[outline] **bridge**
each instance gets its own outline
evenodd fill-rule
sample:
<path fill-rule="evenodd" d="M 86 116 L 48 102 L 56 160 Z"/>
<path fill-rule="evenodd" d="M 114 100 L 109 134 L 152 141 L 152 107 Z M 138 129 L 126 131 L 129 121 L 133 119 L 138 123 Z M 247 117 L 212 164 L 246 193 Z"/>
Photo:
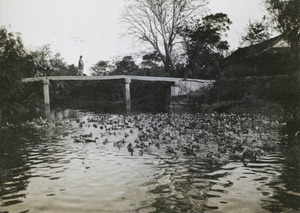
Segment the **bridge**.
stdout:
<path fill-rule="evenodd" d="M 161 82 L 171 82 L 171 92 L 170 96 L 173 97 L 186 94 L 195 91 L 213 84 L 214 80 L 191 79 L 183 78 L 164 77 L 142 76 L 117 75 L 110 76 L 49 76 L 26 78 L 21 81 L 26 83 L 31 82 L 42 81 L 43 83 L 45 111 L 46 118 L 49 119 L 50 117 L 50 98 L 49 89 L 50 81 L 92 81 L 111 80 L 115 80 L 124 79 L 124 100 L 126 108 L 126 113 L 131 115 L 131 107 L 130 88 L 130 84 L 132 80 Z"/>

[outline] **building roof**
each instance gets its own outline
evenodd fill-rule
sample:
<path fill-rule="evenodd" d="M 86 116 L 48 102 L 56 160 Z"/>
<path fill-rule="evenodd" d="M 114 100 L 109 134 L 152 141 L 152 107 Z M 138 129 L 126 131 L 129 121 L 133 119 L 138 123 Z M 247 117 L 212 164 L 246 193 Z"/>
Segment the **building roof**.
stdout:
<path fill-rule="evenodd" d="M 290 47 L 288 43 L 284 38 L 282 34 L 278 36 L 273 38 L 267 41 L 241 48 L 238 49 L 229 56 L 223 59 L 222 63 L 221 61 L 221 66 L 225 66 L 233 63 L 237 63 L 242 61 L 256 56 L 262 54 L 266 52 L 273 52 L 275 48 L 276 49 L 286 49 Z"/>

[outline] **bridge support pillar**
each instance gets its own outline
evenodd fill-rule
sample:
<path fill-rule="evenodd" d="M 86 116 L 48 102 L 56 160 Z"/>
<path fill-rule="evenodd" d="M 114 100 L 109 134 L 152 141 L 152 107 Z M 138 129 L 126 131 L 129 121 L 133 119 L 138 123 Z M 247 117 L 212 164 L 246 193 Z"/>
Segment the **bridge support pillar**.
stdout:
<path fill-rule="evenodd" d="M 126 108 L 126 114 L 129 115 L 131 114 L 131 102 L 130 91 L 130 87 L 131 79 L 129 78 L 125 78 L 125 89 L 124 96 Z"/>
<path fill-rule="evenodd" d="M 176 111 L 176 96 L 180 95 L 179 94 L 180 89 L 180 85 L 179 87 L 180 83 L 176 81 L 172 87 L 171 85 L 170 99 L 169 108 L 169 112 L 171 113 L 175 113 Z"/>
<path fill-rule="evenodd" d="M 50 118 L 50 102 L 49 87 L 50 83 L 48 79 L 44 79 L 46 80 L 43 80 L 43 86 L 44 96 L 45 112 L 45 116 L 48 121 Z"/>

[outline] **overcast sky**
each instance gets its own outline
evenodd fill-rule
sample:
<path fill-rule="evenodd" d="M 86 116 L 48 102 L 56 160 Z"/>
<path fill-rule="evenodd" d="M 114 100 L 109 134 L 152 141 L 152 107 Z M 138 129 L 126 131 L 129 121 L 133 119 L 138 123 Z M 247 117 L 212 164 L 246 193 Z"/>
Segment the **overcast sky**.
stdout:
<path fill-rule="evenodd" d="M 5 26 L 9 32 L 20 32 L 24 45 L 28 48 L 34 49 L 43 45 L 50 44 L 51 48 L 54 53 L 59 52 L 68 64 L 77 64 L 80 55 L 83 55 L 85 64 L 85 72 L 87 72 L 88 68 L 100 60 L 110 60 L 114 57 L 119 56 L 123 56 L 145 48 L 136 45 L 128 38 L 121 37 L 121 32 L 124 32 L 120 20 L 121 11 L 127 0 L 0 0 L 0 26 Z M 260 20 L 265 13 L 264 0 L 210 0 L 209 7 L 212 13 L 221 12 L 226 13 L 233 23 L 228 34 L 228 41 L 232 49 L 236 49 L 239 43 L 249 19 L 254 20 Z"/>

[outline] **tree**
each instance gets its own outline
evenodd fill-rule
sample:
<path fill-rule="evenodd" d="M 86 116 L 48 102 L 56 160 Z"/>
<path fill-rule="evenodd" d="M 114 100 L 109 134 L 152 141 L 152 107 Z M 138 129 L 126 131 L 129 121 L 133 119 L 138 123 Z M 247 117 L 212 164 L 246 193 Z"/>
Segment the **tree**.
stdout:
<path fill-rule="evenodd" d="M 36 50 L 31 52 L 35 66 L 35 75 L 38 76 L 47 76 L 51 75 L 51 66 L 49 61 L 52 53 L 49 45 L 45 45 L 41 47 L 40 47 Z"/>
<path fill-rule="evenodd" d="M 96 76 L 105 75 L 111 71 L 112 67 L 109 63 L 109 61 L 104 61 L 100 60 L 100 61 L 96 63 L 96 64 L 91 67 L 93 77 L 94 76 Z"/>
<path fill-rule="evenodd" d="M 57 76 L 73 75 L 77 75 L 79 74 L 78 67 L 75 71 L 72 66 L 68 65 L 67 64 L 62 57 L 60 53 L 57 53 L 53 55 L 50 45 L 43 45 L 43 46 L 34 51 L 31 52 L 35 67 L 35 76 L 52 76 L 56 75 Z"/>
<path fill-rule="evenodd" d="M 175 46 L 179 38 L 178 27 L 186 22 L 191 20 L 201 13 L 200 9 L 205 5 L 206 0 L 132 0 L 133 3 L 126 8 L 123 14 L 123 20 L 128 26 L 128 33 L 136 37 L 139 41 L 149 43 L 158 53 L 162 59 L 166 70 L 171 72 L 176 70 L 174 55 Z"/>
<path fill-rule="evenodd" d="M 141 67 L 139 75 L 154 76 L 163 76 L 164 72 L 163 71 L 163 65 L 162 60 L 159 54 L 155 51 L 143 55 L 142 57 L 142 61 L 140 65 Z"/>
<path fill-rule="evenodd" d="M 78 75 L 78 68 L 73 64 L 69 65 L 67 65 L 67 69 L 65 75 L 69 75 L 67 76 L 72 75 Z"/>
<path fill-rule="evenodd" d="M 132 57 L 133 56 L 125 56 L 121 61 L 117 61 L 115 64 L 116 68 L 113 72 L 113 74 L 120 75 L 133 75 L 137 73 L 139 68 L 138 65 L 136 65 Z"/>
<path fill-rule="evenodd" d="M 63 76 L 67 75 L 68 71 L 68 68 L 66 63 L 63 58 L 62 58 L 60 53 L 56 53 L 54 56 L 49 59 L 49 62 L 51 70 L 52 73 L 50 74 L 57 76 L 61 75 Z M 72 74 L 75 75 L 76 73 L 76 72 Z"/>
<path fill-rule="evenodd" d="M 21 110 L 26 110 L 22 105 L 22 101 L 24 100 L 24 96 L 22 96 L 23 90 L 23 84 L 20 80 L 26 77 L 31 77 L 33 68 L 33 63 L 30 55 L 26 52 L 20 35 L 11 33 L 7 31 L 4 27 L 0 27 L 0 92 L 0 120 L 3 115 L 10 116 L 14 113 Z"/>
<path fill-rule="evenodd" d="M 296 67 L 298 67 L 300 62 L 300 46 L 299 48 L 300 42 L 300 1 L 298 0 L 266 0 L 266 3 L 267 9 L 271 15 L 272 19 L 276 24 L 276 29 L 280 31 L 285 37 L 290 44 L 291 46 L 291 51 L 296 61 Z"/>
<path fill-rule="evenodd" d="M 259 43 L 267 40 L 270 39 L 271 34 L 269 31 L 270 29 L 266 20 L 266 19 L 265 15 L 262 20 L 263 21 L 256 21 L 252 22 L 250 19 L 249 22 L 246 28 L 246 35 L 242 36 L 242 39 L 241 44 L 244 45 L 251 45 Z"/>
<path fill-rule="evenodd" d="M 220 72 L 219 65 L 220 60 L 223 58 L 225 51 L 227 51 L 229 47 L 228 42 L 222 39 L 224 33 L 229 30 L 229 26 L 231 22 L 227 15 L 222 13 L 218 13 L 205 16 L 202 20 L 197 20 L 197 22 L 188 23 L 183 27 L 179 29 L 184 42 L 184 47 L 186 52 L 187 58 L 187 63 L 185 77 L 204 78 L 216 78 L 219 72 Z"/>

